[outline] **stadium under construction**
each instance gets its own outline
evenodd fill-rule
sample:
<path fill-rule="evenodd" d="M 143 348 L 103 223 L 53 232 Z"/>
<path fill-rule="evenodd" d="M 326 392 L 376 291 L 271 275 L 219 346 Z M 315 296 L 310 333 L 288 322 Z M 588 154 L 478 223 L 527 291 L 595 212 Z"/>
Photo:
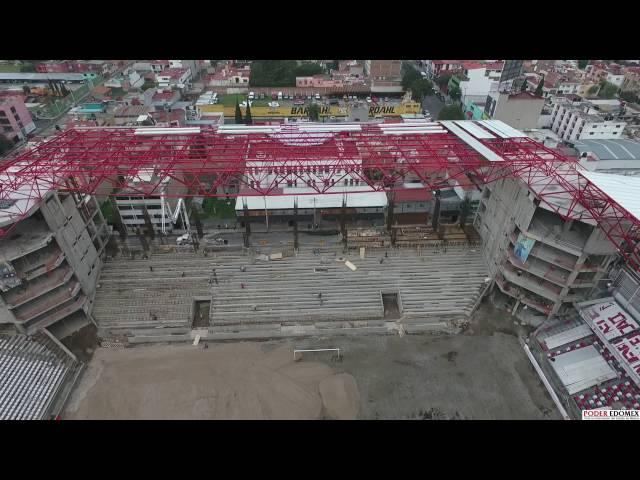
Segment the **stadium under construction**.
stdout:
<path fill-rule="evenodd" d="M 72 128 L 8 160 L 0 172 L 0 329 L 6 335 L 46 333 L 59 340 L 91 322 L 104 342 L 123 344 L 172 341 L 248 339 L 368 333 L 460 332 L 484 297 L 498 298 L 515 317 L 544 334 L 537 351 L 530 339 L 531 360 L 545 368 L 547 346 L 566 348 L 561 339 L 547 337 L 578 327 L 580 335 L 568 335 L 570 352 L 595 344 L 620 362 L 618 376 L 601 367 L 607 380 L 623 383 L 625 399 L 633 407 L 636 364 L 616 348 L 637 333 L 640 305 L 632 285 L 638 285 L 640 205 L 635 197 L 640 181 L 634 178 L 588 172 L 573 161 L 499 121 L 430 121 L 408 119 L 391 123 L 290 124 L 258 126 L 227 125 L 207 128 Z M 631 327 L 615 337 L 599 339 L 596 323 L 579 320 L 585 307 L 602 295 L 615 300 Z M 203 199 L 213 197 L 235 206 L 233 225 L 204 225 L 199 216 Z M 586 390 L 602 383 L 600 376 L 567 388 L 567 399 L 557 399 L 568 411 Z M 567 359 L 568 364 L 602 358 L 596 349 L 585 358 Z M 99 205 L 114 207 L 110 226 Z"/>

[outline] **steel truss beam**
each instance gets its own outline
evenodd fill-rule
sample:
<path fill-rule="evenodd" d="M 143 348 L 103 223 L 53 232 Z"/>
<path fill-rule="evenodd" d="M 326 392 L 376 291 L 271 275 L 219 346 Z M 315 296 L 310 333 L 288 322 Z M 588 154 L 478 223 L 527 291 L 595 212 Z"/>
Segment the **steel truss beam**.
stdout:
<path fill-rule="evenodd" d="M 549 208 L 564 218 L 596 222 L 625 258 L 636 268 L 640 267 L 638 244 L 640 222 L 580 174 L 578 163 L 528 138 L 482 140 L 483 144 L 502 157 L 504 162 L 489 162 L 455 135 L 448 133 L 387 135 L 376 125 L 362 125 L 361 131 L 321 132 L 287 132 L 272 134 L 228 135 L 211 128 L 201 130 L 201 134 L 140 136 L 131 128 L 73 128 L 7 161 L 0 169 L 0 216 L 15 223 L 29 215 L 49 190 L 56 189 L 86 194 L 142 196 L 161 195 L 168 197 L 204 196 L 208 197 L 284 195 L 282 187 L 295 184 L 308 187 L 309 194 L 358 193 L 359 189 L 350 189 L 351 185 L 367 185 L 374 191 L 394 192 L 401 189 L 405 181 L 420 181 L 431 191 L 455 186 L 480 188 L 486 183 L 506 178 L 518 178 L 525 182 Z M 11 227 L 0 229 L 0 236 L 7 234 Z"/>

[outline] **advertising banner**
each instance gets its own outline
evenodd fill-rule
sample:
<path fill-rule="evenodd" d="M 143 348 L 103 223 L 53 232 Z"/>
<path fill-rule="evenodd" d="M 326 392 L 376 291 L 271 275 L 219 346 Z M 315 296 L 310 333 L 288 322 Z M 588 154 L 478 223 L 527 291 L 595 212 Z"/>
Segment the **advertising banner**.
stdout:
<path fill-rule="evenodd" d="M 517 258 L 523 263 L 525 263 L 532 249 L 535 244 L 535 240 L 527 237 L 520 232 L 517 241 L 514 247 L 514 253 Z"/>

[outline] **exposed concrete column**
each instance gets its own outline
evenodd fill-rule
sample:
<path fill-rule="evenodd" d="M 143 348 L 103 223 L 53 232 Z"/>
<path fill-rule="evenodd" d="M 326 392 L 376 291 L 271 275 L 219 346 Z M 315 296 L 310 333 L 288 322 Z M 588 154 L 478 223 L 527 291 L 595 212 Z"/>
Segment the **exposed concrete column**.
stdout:
<path fill-rule="evenodd" d="M 562 231 L 563 233 L 567 233 L 573 224 L 574 221 L 572 220 L 568 220 L 563 224 Z"/>
<path fill-rule="evenodd" d="M 299 246 L 298 233 L 298 206 L 297 197 L 294 202 L 294 219 L 293 223 L 294 231 L 294 250 L 298 250 Z"/>
<path fill-rule="evenodd" d="M 518 299 L 511 312 L 511 315 L 515 315 L 520 304 L 521 303 L 519 299 Z"/>
<path fill-rule="evenodd" d="M 573 270 L 569 275 L 567 283 L 568 285 L 572 285 L 576 278 L 580 272 L 581 267 L 583 266 L 585 261 L 588 256 L 588 253 L 583 252 L 578 259 L 575 266 Z M 568 293 L 568 286 L 563 289 L 563 295 L 566 295 L 565 288 Z"/>

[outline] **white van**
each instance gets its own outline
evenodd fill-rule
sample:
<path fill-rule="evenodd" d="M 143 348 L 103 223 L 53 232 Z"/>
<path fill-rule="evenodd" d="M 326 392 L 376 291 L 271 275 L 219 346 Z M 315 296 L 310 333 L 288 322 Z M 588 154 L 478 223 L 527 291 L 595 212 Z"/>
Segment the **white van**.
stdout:
<path fill-rule="evenodd" d="M 255 96 L 254 92 L 249 92 L 248 99 L 250 100 L 254 100 Z"/>
<path fill-rule="evenodd" d="M 320 94 L 318 93 L 315 94 L 315 99 L 318 100 L 320 100 Z"/>
<path fill-rule="evenodd" d="M 283 98 L 283 93 L 280 91 L 279 91 L 277 96 L 278 98 L 278 100 L 282 100 Z"/>

